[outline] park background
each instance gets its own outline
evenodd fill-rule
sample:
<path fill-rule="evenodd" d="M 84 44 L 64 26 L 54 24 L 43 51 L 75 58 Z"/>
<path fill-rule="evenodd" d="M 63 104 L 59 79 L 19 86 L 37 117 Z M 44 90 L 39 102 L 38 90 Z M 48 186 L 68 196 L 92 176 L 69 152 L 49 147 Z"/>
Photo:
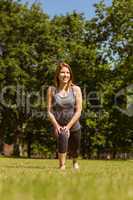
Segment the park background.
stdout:
<path fill-rule="evenodd" d="M 0 97 L 0 153 L 8 156 L 12 155 L 17 157 L 56 158 L 56 142 L 51 129 L 51 125 L 48 119 L 47 114 L 46 94 L 48 86 L 53 84 L 53 77 L 56 66 L 61 61 L 69 63 L 73 71 L 76 84 L 80 86 L 83 94 L 83 109 L 80 121 L 82 126 L 81 151 L 80 158 L 91 159 L 104 159 L 121 158 L 125 159 L 133 157 L 133 65 L 132 48 L 133 41 L 132 32 L 133 20 L 133 5 L 132 0 L 113 0 L 111 5 L 106 5 L 103 0 L 94 5 L 95 13 L 93 16 L 87 16 L 83 13 L 75 10 L 62 14 L 53 16 L 49 16 L 41 4 L 37 1 L 27 4 L 22 1 L 1 0 L 0 3 Z"/>

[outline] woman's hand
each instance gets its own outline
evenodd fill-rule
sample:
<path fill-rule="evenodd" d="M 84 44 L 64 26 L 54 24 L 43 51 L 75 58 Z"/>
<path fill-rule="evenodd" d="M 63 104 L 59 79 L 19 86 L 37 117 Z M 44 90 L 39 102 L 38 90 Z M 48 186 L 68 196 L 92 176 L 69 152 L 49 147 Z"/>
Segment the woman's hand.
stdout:
<path fill-rule="evenodd" d="M 63 127 L 58 124 L 57 124 L 54 126 L 55 132 L 56 137 L 58 137 L 58 136 L 61 132 L 63 129 Z"/>
<path fill-rule="evenodd" d="M 70 131 L 68 127 L 67 126 L 63 126 L 63 127 L 58 124 L 56 124 L 55 129 L 55 134 L 57 138 L 58 136 L 58 135 L 62 133 L 62 132 L 68 136 L 69 138 L 70 134 Z"/>
<path fill-rule="evenodd" d="M 68 126 L 63 126 L 63 131 L 68 132 L 69 130 Z"/>
<path fill-rule="evenodd" d="M 69 137 L 70 135 L 70 131 L 68 127 L 69 126 L 64 126 L 63 129 L 64 133 Z"/>

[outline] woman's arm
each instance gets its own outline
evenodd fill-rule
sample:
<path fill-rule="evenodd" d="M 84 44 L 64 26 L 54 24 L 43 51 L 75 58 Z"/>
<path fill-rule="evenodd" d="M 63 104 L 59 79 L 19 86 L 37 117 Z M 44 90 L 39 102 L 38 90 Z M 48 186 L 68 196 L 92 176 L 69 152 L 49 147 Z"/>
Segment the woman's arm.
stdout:
<path fill-rule="evenodd" d="M 55 126 L 57 125 L 57 122 L 52 112 L 52 89 L 51 85 L 48 89 L 47 94 L 47 108 L 48 116 L 54 127 Z"/>
<path fill-rule="evenodd" d="M 60 129 L 61 127 L 56 120 L 55 117 L 52 112 L 52 97 L 53 99 L 52 95 L 53 97 L 52 91 L 52 87 L 49 87 L 47 93 L 47 108 L 48 116 L 53 125 L 56 130 L 56 131 L 60 133 Z"/>
<path fill-rule="evenodd" d="M 67 128 L 70 129 L 76 122 L 80 117 L 82 109 L 82 95 L 81 90 L 79 86 L 74 86 L 74 88 L 73 88 L 76 94 L 76 106 L 75 104 L 76 108 L 75 113 L 71 120 L 70 121 L 67 125 Z"/>

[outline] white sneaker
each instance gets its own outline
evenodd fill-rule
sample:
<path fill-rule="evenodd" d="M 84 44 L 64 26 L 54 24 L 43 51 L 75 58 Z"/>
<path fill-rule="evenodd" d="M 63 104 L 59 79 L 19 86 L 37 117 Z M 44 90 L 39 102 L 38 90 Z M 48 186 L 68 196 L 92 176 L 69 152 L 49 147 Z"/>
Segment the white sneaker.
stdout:
<path fill-rule="evenodd" d="M 73 164 L 73 168 L 76 170 L 80 169 L 79 168 L 79 166 L 77 162 Z"/>

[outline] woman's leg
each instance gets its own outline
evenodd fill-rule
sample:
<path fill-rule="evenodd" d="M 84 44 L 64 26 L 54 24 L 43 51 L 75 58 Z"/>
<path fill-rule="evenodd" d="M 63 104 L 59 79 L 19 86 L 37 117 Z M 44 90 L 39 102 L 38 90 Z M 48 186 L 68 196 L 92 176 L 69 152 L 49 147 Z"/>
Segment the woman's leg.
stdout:
<path fill-rule="evenodd" d="M 59 163 L 59 168 L 64 170 L 65 168 L 66 157 L 66 153 L 58 153 Z"/>
<path fill-rule="evenodd" d="M 79 167 L 78 163 L 77 161 L 80 150 L 80 145 L 81 133 L 81 129 L 79 129 L 79 130 L 71 132 L 70 135 L 68 147 L 68 151 L 71 158 L 72 156 L 73 162 L 73 167 L 76 169 L 80 168 Z"/>
<path fill-rule="evenodd" d="M 68 147 L 68 136 L 66 134 L 62 133 L 60 135 L 59 133 L 58 140 L 58 151 L 59 165 L 60 169 L 65 169 L 66 155 Z"/>

